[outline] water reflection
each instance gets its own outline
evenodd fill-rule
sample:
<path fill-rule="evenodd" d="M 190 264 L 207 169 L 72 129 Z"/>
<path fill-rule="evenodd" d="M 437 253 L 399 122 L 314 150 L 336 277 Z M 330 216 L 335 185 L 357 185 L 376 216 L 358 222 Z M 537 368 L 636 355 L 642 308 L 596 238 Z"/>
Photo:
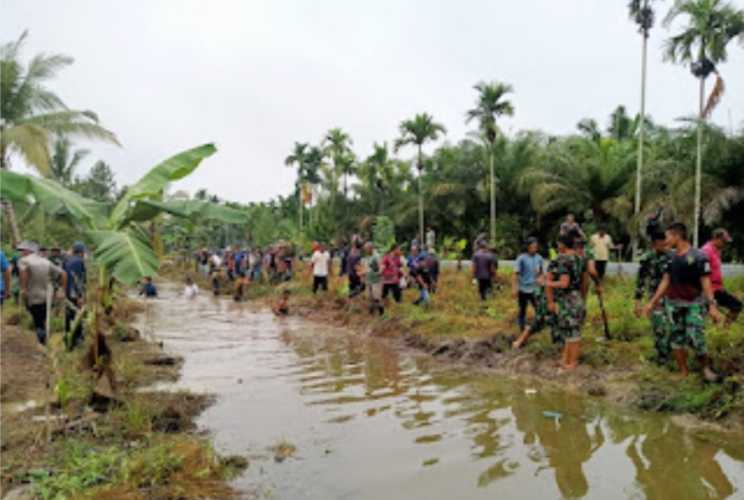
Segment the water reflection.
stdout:
<path fill-rule="evenodd" d="M 525 393 L 525 384 L 483 379 L 471 373 L 441 366 L 429 359 L 402 359 L 398 351 L 385 342 L 348 336 L 323 338 L 285 332 L 283 338 L 300 358 L 314 361 L 302 363 L 301 394 L 327 397 L 309 399 L 309 405 L 354 405 L 383 398 L 393 398 L 393 412 L 405 430 L 415 431 L 444 419 L 458 419 L 462 424 L 461 435 L 470 439 L 472 459 L 489 463 L 475 479 L 477 487 L 487 487 L 514 474 L 521 468 L 530 467 L 535 476 L 551 471 L 558 491 L 563 498 L 583 498 L 588 496 L 591 485 L 583 468 L 603 446 L 622 449 L 636 473 L 625 492 L 637 498 L 712 499 L 733 498 L 736 489 L 716 458 L 721 453 L 738 463 L 739 481 L 744 474 L 744 444 L 731 444 L 726 447 L 685 432 L 665 419 L 654 416 L 623 416 L 605 412 L 598 404 L 565 392 L 551 390 Z M 446 432 L 415 435 L 412 441 L 415 445 L 425 445 L 446 440 Z M 423 461 L 423 467 L 438 465 L 440 458 Z M 342 424 L 354 417 L 350 415 L 328 421 Z M 561 418 L 550 418 L 543 415 L 546 410 L 560 413 Z M 368 408 L 365 415 L 374 416 L 378 409 Z"/>
<path fill-rule="evenodd" d="M 156 301 L 150 313 L 156 335 L 185 356 L 182 385 L 218 394 L 218 403 L 204 414 L 203 422 L 229 452 L 263 449 L 288 435 L 298 441 L 299 462 L 276 469 L 249 467 L 248 476 L 257 481 L 273 478 L 277 498 L 590 498 L 709 499 L 744 498 L 744 441 L 725 436 L 689 433 L 663 417 L 616 413 L 598 402 L 520 381 L 499 379 L 470 367 L 443 365 L 432 359 L 402 353 L 385 340 L 371 339 L 290 318 L 281 321 L 238 304 L 204 297 L 192 302 L 177 299 Z M 560 414 L 560 418 L 545 417 L 545 411 Z M 233 382 L 238 377 L 245 381 L 241 386 Z"/>

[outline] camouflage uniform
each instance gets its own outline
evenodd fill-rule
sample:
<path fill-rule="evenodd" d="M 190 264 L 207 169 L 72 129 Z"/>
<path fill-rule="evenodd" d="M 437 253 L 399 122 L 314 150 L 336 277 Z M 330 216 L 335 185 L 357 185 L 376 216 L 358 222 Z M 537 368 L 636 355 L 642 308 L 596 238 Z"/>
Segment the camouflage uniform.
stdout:
<path fill-rule="evenodd" d="M 696 249 L 690 249 L 687 253 L 681 256 L 672 254 L 664 272 L 670 275 L 670 288 L 667 294 L 666 308 L 668 316 L 671 320 L 671 329 L 670 344 L 672 349 L 680 349 L 688 346 L 692 348 L 697 356 L 704 356 L 707 352 L 704 331 L 705 318 L 707 310 L 700 283 L 702 277 L 710 275 L 710 262 L 704 253 Z M 691 295 L 690 289 L 694 290 Z"/>
<path fill-rule="evenodd" d="M 645 293 L 650 299 L 654 296 L 662 280 L 669 263 L 669 254 L 665 252 L 661 254 L 653 250 L 646 253 L 641 257 L 639 271 L 636 279 L 635 300 L 641 300 Z M 665 363 L 671 352 L 671 329 L 672 323 L 667 308 L 666 299 L 662 300 L 652 312 L 650 320 L 655 339 L 655 346 L 658 362 Z"/>
<path fill-rule="evenodd" d="M 564 275 L 569 275 L 569 286 L 564 289 L 557 288 L 553 290 L 554 300 L 557 306 L 557 311 L 552 323 L 552 337 L 554 342 L 561 344 L 580 340 L 580 331 L 586 316 L 585 304 L 581 294 L 582 264 L 582 258 L 576 256 L 560 255 L 557 259 L 551 262 L 548 270 L 552 275 L 553 281 L 557 281 Z"/>
<path fill-rule="evenodd" d="M 535 314 L 529 326 L 531 335 L 532 334 L 539 332 L 546 326 L 552 326 L 552 320 L 553 316 L 548 309 L 547 304 L 547 299 L 545 293 L 545 288 L 542 286 L 538 286 L 535 290 Z"/>

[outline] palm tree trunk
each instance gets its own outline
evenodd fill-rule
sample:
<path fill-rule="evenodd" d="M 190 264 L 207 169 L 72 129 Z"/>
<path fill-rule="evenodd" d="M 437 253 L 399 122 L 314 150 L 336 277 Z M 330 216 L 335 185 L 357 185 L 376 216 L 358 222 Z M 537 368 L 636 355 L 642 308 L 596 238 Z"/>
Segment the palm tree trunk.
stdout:
<path fill-rule="evenodd" d="M 704 105 L 705 77 L 701 77 L 699 88 L 699 116 L 697 128 L 697 153 L 695 177 L 694 223 L 693 238 L 693 246 L 699 247 L 699 230 L 701 207 L 701 186 L 702 164 L 702 145 L 704 117 L 703 113 Z"/>
<path fill-rule="evenodd" d="M 418 165 L 417 163 L 418 171 L 418 191 L 419 213 L 419 245 L 423 245 L 424 239 L 424 206 L 422 184 L 422 178 L 423 168 L 422 157 L 421 144 L 418 147 Z"/>
<path fill-rule="evenodd" d="M 298 189 L 298 201 L 299 223 L 299 227 L 301 233 L 303 229 L 303 188 L 301 183 Z"/>
<path fill-rule="evenodd" d="M 495 191 L 494 155 L 493 146 L 493 142 L 490 146 L 489 158 L 490 178 L 490 231 L 491 245 L 495 245 L 496 235 L 496 214 Z"/>
<path fill-rule="evenodd" d="M 647 51 L 648 37 L 645 31 L 643 35 L 642 53 L 641 90 L 641 99 L 638 148 L 636 180 L 635 205 L 634 212 L 637 222 L 641 206 L 642 173 L 644 158 L 645 111 L 646 103 L 646 84 L 647 62 Z M 638 248 L 638 231 L 633 232 L 633 261 L 636 257 Z"/>
<path fill-rule="evenodd" d="M 21 241 L 21 236 L 17 222 L 16 214 L 13 205 L 8 201 L 3 200 L 0 205 L 7 219 L 11 232 L 11 241 L 14 249 Z M 0 144 L 0 169 L 4 170 L 9 167 L 5 144 Z M 0 136 L 4 137 L 4 133 L 0 133 Z"/>

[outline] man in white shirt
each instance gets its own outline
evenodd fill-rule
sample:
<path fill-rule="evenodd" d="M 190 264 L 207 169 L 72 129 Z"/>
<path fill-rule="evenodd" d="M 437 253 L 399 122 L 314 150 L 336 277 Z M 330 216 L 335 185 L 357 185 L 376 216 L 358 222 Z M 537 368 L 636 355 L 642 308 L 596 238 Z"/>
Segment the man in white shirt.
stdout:
<path fill-rule="evenodd" d="M 323 244 L 316 243 L 313 247 L 314 250 L 311 259 L 311 266 L 313 274 L 313 293 L 315 294 L 320 287 L 323 291 L 328 291 L 328 280 L 331 258 L 329 253 L 326 249 Z"/>
<path fill-rule="evenodd" d="M 596 269 L 600 281 L 604 279 L 607 263 L 609 259 L 610 251 L 615 248 L 611 236 L 605 232 L 604 228 L 600 228 L 597 233 L 593 234 L 590 239 L 590 244 L 594 254 Z"/>

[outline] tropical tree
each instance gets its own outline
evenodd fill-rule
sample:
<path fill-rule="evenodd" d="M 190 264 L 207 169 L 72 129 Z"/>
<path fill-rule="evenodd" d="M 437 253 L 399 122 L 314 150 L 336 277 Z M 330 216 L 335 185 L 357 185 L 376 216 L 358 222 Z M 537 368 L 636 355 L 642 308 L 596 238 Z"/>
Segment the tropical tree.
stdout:
<path fill-rule="evenodd" d="M 596 120 L 591 118 L 584 118 L 577 123 L 576 127 L 582 136 L 586 138 L 595 142 L 601 141 L 602 133 Z"/>
<path fill-rule="evenodd" d="M 285 165 L 291 167 L 296 165 L 297 171 L 298 208 L 299 214 L 299 226 L 301 232 L 303 228 L 303 190 L 305 179 L 305 173 L 307 166 L 309 144 L 303 143 L 295 142 L 292 153 L 285 158 Z"/>
<path fill-rule="evenodd" d="M 143 277 L 155 275 L 159 266 L 158 259 L 152 248 L 143 224 L 162 213 L 198 220 L 216 219 L 229 223 L 246 223 L 246 218 L 243 212 L 208 201 L 175 199 L 170 201 L 163 197 L 169 183 L 182 179 L 194 171 L 203 159 L 213 154 L 217 149 L 210 143 L 178 154 L 157 165 L 137 182 L 128 188 L 127 192 L 113 205 L 86 198 L 50 179 L 21 174 L 6 170 L 0 171 L 0 195 L 9 201 L 23 203 L 30 200 L 46 212 L 54 215 L 66 217 L 79 228 L 82 234 L 95 248 L 93 256 L 100 268 L 99 283 L 103 302 L 106 303 L 109 278 L 113 278 L 125 284 L 132 284 Z"/>
<path fill-rule="evenodd" d="M 339 175 L 344 175 L 344 196 L 346 196 L 348 189 L 348 176 L 351 172 L 350 168 L 345 168 L 348 156 L 351 152 L 351 146 L 353 142 L 350 136 L 340 128 L 333 128 L 328 131 L 323 140 L 324 153 L 330 157 L 333 163 L 333 167 L 332 172 L 335 184 Z M 335 199 L 335 193 L 333 195 Z"/>
<path fill-rule="evenodd" d="M 110 203 L 117 199 L 117 192 L 114 174 L 110 166 L 100 159 L 91 168 L 88 174 L 82 179 L 76 179 L 72 189 L 85 197 L 101 202 Z"/>
<path fill-rule="evenodd" d="M 695 174 L 694 243 L 697 247 L 699 240 L 699 227 L 701 211 L 702 155 L 703 123 L 712 111 L 723 93 L 723 82 L 717 69 L 717 65 L 727 60 L 727 45 L 737 37 L 744 42 L 744 11 L 723 0 L 677 0 L 663 22 L 668 26 L 681 16 L 686 16 L 688 22 L 679 33 L 669 38 L 665 44 L 665 58 L 671 62 L 689 64 L 693 76 L 699 80 L 698 124 L 697 131 L 697 152 Z M 716 74 L 717 80 L 706 106 L 704 102 L 705 81 L 712 73 Z"/>
<path fill-rule="evenodd" d="M 478 120 L 479 128 L 488 147 L 489 168 L 490 176 L 490 229 L 491 241 L 495 241 L 496 235 L 496 183 L 494 169 L 495 146 L 498 135 L 497 119 L 503 116 L 512 116 L 514 112 L 513 104 L 505 99 L 506 95 L 513 92 L 511 85 L 499 82 L 486 83 L 480 82 L 473 87 L 479 93 L 475 108 L 469 110 L 466 114 L 466 123 L 474 119 Z"/>
<path fill-rule="evenodd" d="M 49 144 L 52 135 L 75 136 L 119 144 L 114 134 L 100 125 L 96 114 L 91 111 L 72 110 L 53 92 L 46 85 L 47 81 L 56 76 L 57 72 L 73 62 L 72 58 L 59 54 L 37 54 L 25 65 L 20 59 L 21 51 L 29 32 L 24 32 L 17 40 L 0 46 L 0 128 L 0 169 L 10 169 L 12 155 L 18 154 L 26 164 L 34 168 L 43 176 L 51 176 Z M 9 204 L 7 210 L 13 237 L 16 241 L 20 239 L 13 209 Z"/>
<path fill-rule="evenodd" d="M 58 136 L 52 146 L 52 153 L 50 161 L 50 177 L 56 180 L 63 185 L 68 186 L 73 182 L 75 170 L 80 163 L 90 152 L 88 149 L 77 149 L 73 151 L 71 141 L 67 138 L 63 136 Z"/>
<path fill-rule="evenodd" d="M 631 20 L 638 26 L 638 30 L 642 37 L 641 72 L 641 88 L 640 119 L 638 127 L 638 147 L 636 173 L 636 181 L 634 207 L 634 213 L 637 218 L 641 207 L 641 196 L 644 155 L 645 131 L 646 103 L 647 63 L 647 53 L 648 41 L 655 19 L 655 13 L 651 4 L 654 0 L 630 0 L 628 6 L 629 15 Z"/>
<path fill-rule="evenodd" d="M 632 143 L 620 142 L 607 138 L 597 142 L 585 138 L 571 137 L 564 140 L 553 142 L 546 147 L 537 161 L 538 165 L 527 169 L 522 176 L 521 185 L 530 192 L 533 209 L 539 214 L 543 215 L 565 210 L 581 213 L 585 210 L 590 210 L 595 221 L 604 223 L 610 215 L 614 215 L 620 220 L 629 220 L 626 209 L 631 208 L 627 194 L 628 183 L 632 169 L 633 151 Z"/>
<path fill-rule="evenodd" d="M 396 139 L 394 148 L 396 152 L 401 148 L 407 145 L 415 145 L 417 149 L 417 158 L 416 165 L 418 172 L 418 195 L 419 217 L 419 241 L 424 242 L 424 207 L 422 181 L 422 175 L 424 166 L 422 146 L 429 141 L 436 141 L 440 134 L 446 134 L 446 129 L 442 124 L 435 122 L 432 116 L 427 113 L 422 113 L 417 115 L 412 119 L 404 120 L 399 127 L 400 138 Z"/>

